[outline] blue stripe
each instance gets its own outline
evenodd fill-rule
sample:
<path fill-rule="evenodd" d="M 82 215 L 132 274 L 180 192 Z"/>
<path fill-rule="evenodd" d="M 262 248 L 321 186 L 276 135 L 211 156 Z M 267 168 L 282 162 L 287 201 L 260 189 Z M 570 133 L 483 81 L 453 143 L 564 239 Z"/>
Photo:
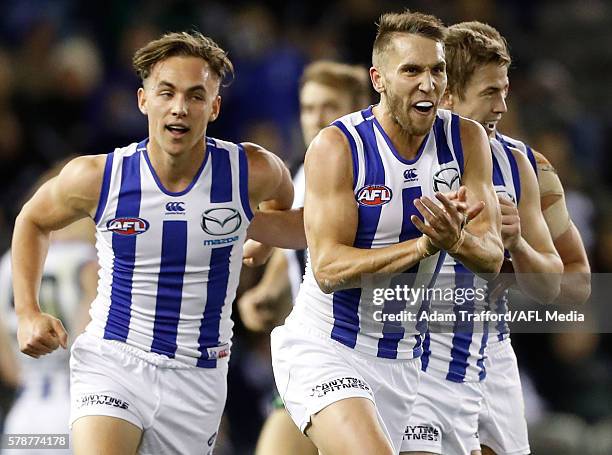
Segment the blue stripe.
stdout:
<path fill-rule="evenodd" d="M 437 153 L 438 163 L 441 165 L 453 161 L 453 156 L 447 142 L 446 134 L 444 128 L 444 121 L 441 117 L 436 117 L 433 128 L 435 137 Z"/>
<path fill-rule="evenodd" d="M 211 192 L 210 199 L 211 203 L 215 203 L 232 202 L 232 173 L 229 151 L 225 149 L 216 147 L 211 144 L 207 149 L 211 152 L 212 168 L 212 175 Z"/>
<path fill-rule="evenodd" d="M 217 347 L 219 343 L 221 315 L 224 306 L 228 288 L 230 269 L 230 257 L 233 246 L 225 246 L 227 247 L 215 248 L 211 251 L 210 268 L 208 278 L 206 298 L 206 304 L 200 328 L 200 332 L 198 341 L 201 357 L 198 359 L 197 366 L 207 368 L 216 368 L 217 359 L 208 359 L 207 347 Z"/>
<path fill-rule="evenodd" d="M 107 154 L 106 160 L 102 182 L 99 200 L 97 209 L 95 213 L 94 220 L 96 224 L 98 224 L 105 208 L 107 202 L 110 184 L 114 154 L 114 152 Z"/>
<path fill-rule="evenodd" d="M 422 319 L 422 314 L 430 311 L 430 299 L 424 299 L 417 314 L 417 323 L 415 327 L 419 332 L 420 334 L 424 334 L 423 350 L 422 355 L 422 368 L 425 372 L 427 367 L 431 353 L 430 344 L 430 333 L 428 327 L 428 323 L 426 319 Z M 446 257 L 446 252 L 442 250 L 439 254 L 435 270 L 427 287 L 428 289 L 432 288 L 443 265 Z"/>
<path fill-rule="evenodd" d="M 51 394 L 51 379 L 49 375 L 46 375 L 43 377 L 43 381 L 41 395 L 41 399 L 48 399 Z"/>
<path fill-rule="evenodd" d="M 464 158 L 462 145 L 460 135 L 460 119 L 458 115 L 452 113 L 451 122 L 451 136 L 452 140 L 453 148 L 460 170 L 460 174 L 463 175 L 464 171 Z"/>
<path fill-rule="evenodd" d="M 164 221 L 163 226 L 160 270 L 159 274 L 153 337 L 151 351 L 174 358 L 177 347 L 176 341 L 182 300 L 182 292 L 187 252 L 187 221 L 180 221 Z"/>
<path fill-rule="evenodd" d="M 423 218 L 419 211 L 415 208 L 413 200 L 422 196 L 421 186 L 403 188 L 402 193 L 403 214 L 402 225 L 399 237 L 399 242 L 401 242 L 419 237 L 422 235 L 414 225 L 411 220 L 411 215 L 417 215 L 422 221 Z M 387 321 L 383 324 L 382 337 L 378 342 L 378 357 L 389 358 L 393 359 L 397 358 L 397 351 L 400 340 L 404 337 L 405 329 L 399 321 Z M 398 314 L 406 308 L 406 302 L 399 300 L 390 300 L 385 302 L 383 309 L 383 314 Z M 408 283 L 401 280 L 392 279 L 389 287 L 393 288 L 397 285 L 405 285 L 412 287 L 419 269 L 420 262 L 405 272 L 411 274 L 408 278 Z M 417 343 L 420 348 L 420 336 Z"/>
<path fill-rule="evenodd" d="M 511 170 L 516 198 L 516 204 L 520 203 L 521 193 L 521 189 L 520 176 L 516 159 L 514 155 L 511 150 L 504 146 L 504 150 L 505 150 L 508 157 L 509 162 Z"/>
<path fill-rule="evenodd" d="M 356 126 L 356 130 L 360 137 L 364 146 L 364 157 L 365 177 L 364 186 L 371 185 L 385 185 L 385 172 L 381 157 L 378 151 L 373 128 L 373 123 L 370 121 L 366 121 Z M 354 246 L 360 248 L 370 248 L 376 233 L 382 209 L 382 206 L 367 206 L 359 204 L 358 209 L 358 224 Z"/>
<path fill-rule="evenodd" d="M 473 299 L 467 300 L 461 305 L 455 303 L 453 308 L 456 318 L 453 330 L 453 336 L 451 354 L 452 359 L 449 365 L 449 370 L 445 379 L 455 382 L 462 382 L 465 378 L 470 353 L 469 350 L 472 340 L 473 330 L 473 321 L 463 321 L 459 312 L 460 310 L 474 312 L 474 303 Z M 474 274 L 468 270 L 460 263 L 456 263 L 454 267 L 455 277 L 455 289 L 474 289 Z"/>
<path fill-rule="evenodd" d="M 350 147 L 352 159 L 353 177 L 353 188 L 355 188 L 357 184 L 358 174 L 358 169 L 359 163 L 358 158 L 357 147 L 354 139 L 344 124 L 340 121 L 336 121 L 331 125 L 338 127 L 347 138 Z"/>
<path fill-rule="evenodd" d="M 123 235 L 113 232 L 112 237 L 112 247 L 114 255 L 111 291 L 111 301 L 103 338 L 113 340 L 126 341 L 128 334 L 131 315 L 132 291 L 132 282 L 135 263 L 135 255 L 137 235 Z M 137 152 L 132 155 L 123 158 L 120 189 L 115 217 L 139 217 L 140 212 L 141 196 L 140 166 L 141 152 Z"/>
<path fill-rule="evenodd" d="M 333 308 L 334 326 L 331 334 L 331 338 L 349 347 L 354 348 L 356 344 L 359 327 L 359 318 L 358 311 L 361 294 L 361 288 L 350 289 L 333 292 Z M 376 145 L 372 120 L 363 122 L 355 127 L 364 145 L 365 185 L 385 185 L 384 167 Z M 358 225 L 354 245 L 355 247 L 367 249 L 371 247 L 377 230 L 382 208 L 381 206 L 368 206 L 358 205 Z"/>
<path fill-rule="evenodd" d="M 505 183 L 502 171 L 498 161 L 494 153 L 492 153 L 492 175 L 493 185 L 498 186 L 505 186 Z"/>
<path fill-rule="evenodd" d="M 487 345 L 488 339 L 488 320 L 485 320 L 483 324 L 483 332 L 481 340 L 481 346 L 479 352 L 479 358 L 476 365 L 480 368 L 479 377 L 480 382 L 486 378 L 486 371 L 484 363 L 485 355 L 485 350 Z"/>
<path fill-rule="evenodd" d="M 405 330 L 400 321 L 386 321 L 383 323 L 382 336 L 378 341 L 377 357 L 392 359 L 397 359 L 399 341 L 404 337 Z M 420 263 L 418 263 L 404 273 L 410 274 L 405 281 L 402 274 L 393 278 L 389 284 L 389 288 L 393 289 L 397 286 L 405 286 L 412 287 L 416 278 Z M 406 303 L 403 299 L 396 300 L 394 299 L 385 301 L 382 311 L 383 315 L 398 314 L 406 308 Z M 420 344 L 420 336 L 417 344 Z"/>
<path fill-rule="evenodd" d="M 502 315 L 507 313 L 507 290 L 500 298 L 499 298 L 495 304 L 495 310 L 498 315 Z M 507 324 L 501 317 L 496 324 L 496 329 L 498 333 L 498 340 L 502 342 L 505 337 L 504 335 L 508 333 L 509 331 Z"/>
<path fill-rule="evenodd" d="M 421 362 L 422 368 L 421 366 L 422 371 L 427 371 L 428 366 L 431 352 L 430 347 L 430 333 L 428 330 L 425 334 L 423 344 L 423 353 L 421 357 Z"/>
<path fill-rule="evenodd" d="M 533 151 L 530 146 L 526 145 L 525 144 L 526 149 L 526 153 L 529 161 L 533 169 L 536 174 L 537 177 L 538 175 L 537 163 Z"/>
<path fill-rule="evenodd" d="M 416 238 L 421 236 L 422 234 L 414 225 L 411 220 L 411 216 L 416 215 L 423 222 L 424 218 L 414 205 L 414 200 L 422 196 L 421 186 L 416 186 L 402 189 L 402 202 L 404 207 L 401 231 L 399 237 L 399 243 L 407 240 Z"/>
<path fill-rule="evenodd" d="M 248 160 L 243 145 L 239 143 L 238 147 L 239 153 L 239 176 L 240 194 L 243 211 L 244 211 L 249 221 L 254 217 L 250 204 L 249 194 L 248 179 Z"/>

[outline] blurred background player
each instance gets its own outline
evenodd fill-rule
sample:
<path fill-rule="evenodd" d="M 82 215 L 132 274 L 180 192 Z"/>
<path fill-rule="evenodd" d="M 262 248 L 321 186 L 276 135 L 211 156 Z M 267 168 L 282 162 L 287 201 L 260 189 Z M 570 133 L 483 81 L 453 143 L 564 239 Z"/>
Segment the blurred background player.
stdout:
<path fill-rule="evenodd" d="M 320 130 L 328 126 L 335 120 L 368 104 L 371 99 L 371 86 L 368 73 L 365 67 L 328 61 L 316 61 L 306 67 L 300 81 L 300 122 L 304 143 L 307 147 Z M 243 323 L 250 330 L 268 332 L 275 326 L 281 323 L 289 312 L 303 277 L 306 263 L 306 251 L 275 250 L 259 283 L 244 294 L 237 303 Z M 278 395 L 274 402 L 274 408 L 263 427 L 256 449 L 256 455 L 267 455 L 316 454 L 317 450 L 292 422 Z M 302 208 L 304 204 L 305 179 L 302 159 L 297 164 L 297 168 L 293 180 L 295 193 L 293 208 Z M 290 289 L 292 298 L 287 300 L 286 294 Z"/>
<path fill-rule="evenodd" d="M 59 349 L 40 359 L 35 360 L 19 352 L 17 344 L 17 317 L 15 312 L 11 281 L 10 250 L 0 259 L 0 318 L 9 325 L 11 333 L 11 345 L 18 358 L 21 375 L 19 395 L 5 421 L 5 432 L 15 434 L 67 434 L 70 409 L 69 376 L 69 350 Z M 54 232 L 51 236 L 48 254 L 44 266 L 39 299 L 41 310 L 59 319 L 73 340 L 83 331 L 89 319 L 88 309 L 96 294 L 98 265 L 94 243 L 94 226 L 91 220 L 84 219 L 63 229 Z M 35 189 L 58 174 L 67 162 L 63 161 L 42 176 Z M 70 453 L 70 450 L 39 450 L 29 449 L 29 453 Z M 22 452 L 6 450 L 6 454 Z"/>
<path fill-rule="evenodd" d="M 490 178 L 490 157 L 486 137 L 480 125 L 437 109 L 446 86 L 443 40 L 445 29 L 436 17 L 407 11 L 401 14 L 382 14 L 374 43 L 370 75 L 374 88 L 380 95 L 380 104 L 343 117 L 321 131 L 311 144 L 306 155 L 306 188 L 304 220 L 309 250 L 309 263 L 295 306 L 284 325 L 272 331 L 273 366 L 278 389 L 292 419 L 323 453 L 389 454 L 398 452 L 415 396 L 420 372 L 421 338 L 413 324 L 398 325 L 376 322 L 361 287 L 363 273 L 390 273 L 408 271 L 415 285 L 430 286 L 446 252 L 462 260 L 477 272 L 497 273 L 502 261 L 502 247 L 498 232 L 497 206 Z M 453 183 L 467 187 L 468 200 L 482 211 L 465 230 L 465 215 L 434 187 L 434 175 L 454 171 Z M 431 200 L 442 202 L 444 211 Z"/>
<path fill-rule="evenodd" d="M 529 157 L 530 148 L 519 141 L 500 135 L 497 130 L 497 125 L 507 110 L 506 99 L 509 87 L 508 74 L 509 63 L 502 65 L 486 64 L 472 66 L 468 63 L 478 58 L 466 51 L 466 41 L 477 39 L 479 35 L 494 42 L 509 59 L 509 52 L 506 42 L 494 28 L 482 23 L 468 22 L 450 26 L 447 42 L 449 85 L 449 105 L 457 112 L 479 122 L 484 126 L 492 140 L 492 144 L 501 144 L 504 148 L 512 147 Z M 514 453 L 526 454 L 530 452 L 522 391 L 517 362 L 506 326 L 502 324 L 492 329 L 487 342 L 487 357 L 484 363 L 487 377 L 483 383 L 483 402 L 480 415 L 478 432 L 484 454 L 495 453 L 499 455 Z M 590 268 L 580 236 L 569 217 L 563 196 L 563 188 L 553 168 L 541 154 L 534 152 L 536 159 L 530 158 L 533 167 L 537 161 L 538 183 L 542 214 L 555 246 L 565 267 L 562 279 L 560 293 L 554 303 L 583 303 L 590 294 Z M 510 235 L 516 223 L 515 205 L 500 197 L 503 218 L 502 225 L 502 235 L 505 241 Z M 513 267 L 517 270 L 517 261 L 513 259 Z"/>
<path fill-rule="evenodd" d="M 451 326 L 428 330 L 424 340 L 423 369 L 417 399 L 404 439 L 403 450 L 419 454 L 425 452 L 449 455 L 480 454 L 478 435 L 479 413 L 483 397 L 481 381 L 487 379 L 487 372 L 483 365 L 486 354 L 487 340 L 498 333 L 489 329 L 489 324 L 460 320 Z M 540 209 L 540 200 L 536 175 L 526 155 L 519 151 L 510 149 L 491 136 L 492 182 L 499 198 L 502 216 L 502 239 L 508 255 L 515 267 L 521 291 L 540 302 L 549 303 L 558 296 L 561 281 L 562 263 L 556 252 Z M 441 105 L 474 120 L 469 110 L 460 108 L 499 100 L 491 94 L 497 89 L 502 95 L 507 88 L 507 69 L 510 64 L 510 57 L 505 48 L 491 39 L 467 32 L 460 35 L 451 27 L 445 39 L 449 84 Z M 485 282 L 472 274 L 458 261 L 447 257 L 435 285 L 443 289 L 485 289 Z M 505 312 L 504 308 L 498 310 L 497 305 L 506 305 L 497 301 L 487 302 L 484 295 L 462 301 L 431 301 L 431 310 L 438 312 L 472 312 L 477 315 L 489 306 L 493 311 Z M 423 438 L 423 428 L 428 428 L 431 438 Z M 464 79 L 456 80 L 459 73 Z"/>

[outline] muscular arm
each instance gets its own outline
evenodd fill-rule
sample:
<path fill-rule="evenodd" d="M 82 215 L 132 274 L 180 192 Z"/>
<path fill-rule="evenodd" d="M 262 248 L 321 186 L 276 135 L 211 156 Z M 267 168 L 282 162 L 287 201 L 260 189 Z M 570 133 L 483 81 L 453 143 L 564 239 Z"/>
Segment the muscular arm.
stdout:
<path fill-rule="evenodd" d="M 351 157 L 347 140 L 337 127 L 328 127 L 321 131 L 311 144 L 307 152 L 305 163 L 306 185 L 304 216 L 305 229 L 313 271 L 318 284 L 323 292 L 329 293 L 342 289 L 359 287 L 361 275 L 367 273 L 392 273 L 404 271 L 418 262 L 422 257 L 427 240 L 423 237 L 406 241 L 388 247 L 372 249 L 362 249 L 353 247 L 358 221 L 358 210 L 353 191 Z"/>
<path fill-rule="evenodd" d="M 541 200 L 541 207 L 544 218 L 552 237 L 556 249 L 564 265 L 564 269 L 559 296 L 553 303 L 560 304 L 581 304 L 587 300 L 591 292 L 590 267 L 584 245 L 579 232 L 571 221 L 566 206 L 563 187 L 554 168 L 550 163 L 541 153 L 534 151 L 538 169 L 538 181 Z"/>
<path fill-rule="evenodd" d="M 94 156 L 80 157 L 69 162 L 59 175 L 44 184 L 24 206 L 16 220 L 12 244 L 13 282 L 16 312 L 19 319 L 19 333 L 20 348 L 27 354 L 36 356 L 49 352 L 57 347 L 56 343 L 50 342 L 38 331 L 44 328 L 34 327 L 28 323 L 41 314 L 38 302 L 38 296 L 43 267 L 48 247 L 50 232 L 62 228 L 79 219 L 92 215 L 97 206 L 105 161 L 105 156 Z M 53 318 L 45 325 L 44 330 L 60 332 L 61 322 Z M 32 336 L 38 339 L 41 335 L 47 350 L 36 342 L 28 348 Z M 59 340 L 65 346 L 66 340 Z"/>
<path fill-rule="evenodd" d="M 483 201 L 485 205 L 481 213 L 469 223 L 465 229 L 465 238 L 457 253 L 451 255 L 474 273 L 498 274 L 503 260 L 503 248 L 500 236 L 500 218 L 496 196 L 492 184 L 492 162 L 489 142 L 482 127 L 473 121 L 461 118 L 461 138 L 464 155 L 464 171 L 461 184 L 467 187 L 467 198 L 468 206 Z"/>
<path fill-rule="evenodd" d="M 250 238 L 265 238 L 273 241 L 275 246 L 287 249 L 294 249 L 298 250 L 307 248 L 303 216 L 303 208 L 287 210 L 261 210 L 257 211 L 249 227 L 248 233 Z"/>
<path fill-rule="evenodd" d="M 245 143 L 244 147 L 248 158 L 249 196 L 251 206 L 259 208 L 254 213 L 254 217 L 248 231 L 248 237 L 270 246 L 289 248 L 294 244 L 302 245 L 303 229 L 299 224 L 300 214 L 285 214 L 277 211 L 288 211 L 291 207 L 293 200 L 293 187 L 290 174 L 280 158 L 255 144 Z"/>
<path fill-rule="evenodd" d="M 518 232 L 513 232 L 512 239 L 507 246 L 510 254 L 518 285 L 525 294 L 543 303 L 551 303 L 559 294 L 563 265 L 555 249 L 541 211 L 537 178 L 526 157 L 521 152 L 513 150 L 519 171 L 521 183 L 521 197 L 518 207 L 518 214 L 519 220 Z"/>

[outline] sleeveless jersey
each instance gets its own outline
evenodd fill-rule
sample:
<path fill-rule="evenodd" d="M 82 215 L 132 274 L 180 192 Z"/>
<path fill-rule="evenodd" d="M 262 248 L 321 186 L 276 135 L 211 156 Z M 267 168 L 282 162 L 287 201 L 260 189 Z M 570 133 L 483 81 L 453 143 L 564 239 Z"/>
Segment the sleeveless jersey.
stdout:
<path fill-rule="evenodd" d="M 424 341 L 424 353 L 422 357 L 422 370 L 444 377 L 448 380 L 456 382 L 472 382 L 482 380 L 486 377 L 484 363 L 486 346 L 493 342 L 500 341 L 509 336 L 507 324 L 502 321 L 490 327 L 488 322 L 479 322 L 467 321 L 465 317 L 461 318 L 458 312 L 479 313 L 487 309 L 503 315 L 507 310 L 507 291 L 495 302 L 488 302 L 488 294 L 479 299 L 473 290 L 472 294 L 465 293 L 467 289 L 474 289 L 486 290 L 486 282 L 474 274 L 448 254 L 435 284 L 436 288 L 445 289 L 454 288 L 456 295 L 462 295 L 456 290 L 462 288 L 463 295 L 470 295 L 475 297 L 458 303 L 435 300 L 431 302 L 431 309 L 443 313 L 454 312 L 457 317 L 453 327 L 453 333 L 446 333 L 427 332 Z M 503 195 L 518 204 L 520 197 L 520 178 L 517 164 L 511 150 L 502 142 L 492 138 L 490 142 L 493 168 L 492 173 L 493 185 L 497 194 Z"/>
<path fill-rule="evenodd" d="M 505 145 L 516 149 L 526 155 L 537 177 L 538 174 L 536 160 L 532 149 L 529 145 L 519 140 L 510 137 L 500 133 L 496 131 L 496 139 L 500 142 Z"/>
<path fill-rule="evenodd" d="M 96 260 L 95 249 L 92 244 L 82 241 L 51 241 L 44 266 L 39 295 L 39 303 L 42 311 L 60 319 L 73 340 L 76 327 L 82 295 L 80 276 L 82 268 L 87 264 Z M 59 348 L 53 352 L 37 359 L 21 354 L 17 354 L 23 374 L 23 378 L 26 384 L 43 376 L 57 372 L 67 373 L 68 369 L 69 351 Z M 7 252 L 0 261 L 0 316 L 5 322 L 11 338 L 15 341 L 15 348 L 17 351 L 17 319 L 15 315 L 10 252 Z"/>
<path fill-rule="evenodd" d="M 353 186 L 358 212 L 358 225 L 353 247 L 365 249 L 381 248 L 422 236 L 410 220 L 411 215 L 421 216 L 412 201 L 423 195 L 433 199 L 436 191 L 445 192 L 459 187 L 463 168 L 463 155 L 460 138 L 459 117 L 446 110 L 439 110 L 431 130 L 424 139 L 415 159 L 407 160 L 400 155 L 375 117 L 371 108 L 347 115 L 332 123 L 348 138 L 353 166 Z M 290 317 L 308 324 L 348 347 L 379 357 L 407 359 L 420 356 L 422 351 L 420 330 L 414 325 L 409 326 L 375 321 L 372 298 L 359 288 L 342 290 L 327 294 L 321 291 L 315 280 L 311 266 L 308 262 L 294 311 Z M 423 260 L 408 270 L 413 288 L 429 288 L 443 262 L 444 253 L 438 253 Z M 413 303 L 421 310 L 428 304 L 420 300 Z"/>
<path fill-rule="evenodd" d="M 92 320 L 87 329 L 90 334 L 109 340 L 115 340 L 198 367 L 215 368 L 217 359 L 228 355 L 233 323 L 229 318 L 238 283 L 246 231 L 253 215 L 249 204 L 247 160 L 243 146 L 207 137 L 205 158 L 193 181 L 182 192 L 171 192 L 164 188 L 148 158 L 147 140 L 116 150 L 107 157 L 99 205 L 95 216 L 98 257 L 101 269 L 97 295 L 90 312 Z"/>
<path fill-rule="evenodd" d="M 288 274 L 291 287 L 292 298 L 295 302 L 299 288 L 304 276 L 307 253 L 307 250 L 284 250 L 285 255 L 288 267 Z M 305 180 L 304 165 L 302 164 L 295 173 L 293 177 L 294 195 L 294 200 L 292 208 L 295 209 L 304 207 L 305 191 Z"/>

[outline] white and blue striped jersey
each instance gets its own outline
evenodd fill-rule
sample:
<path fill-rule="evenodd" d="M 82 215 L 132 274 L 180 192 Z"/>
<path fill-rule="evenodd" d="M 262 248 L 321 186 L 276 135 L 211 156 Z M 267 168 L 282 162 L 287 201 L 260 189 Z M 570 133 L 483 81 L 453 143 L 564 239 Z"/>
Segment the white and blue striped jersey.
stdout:
<path fill-rule="evenodd" d="M 253 215 L 249 204 L 247 160 L 243 146 L 207 137 L 205 158 L 193 181 L 182 192 L 171 192 L 164 188 L 150 162 L 146 148 L 147 140 L 116 150 L 107 156 L 99 205 L 95 216 L 98 257 L 101 269 L 97 295 L 90 312 L 92 320 L 87 329 L 90 334 L 109 340 L 115 340 L 198 367 L 215 368 L 217 359 L 228 355 L 233 323 L 229 318 L 238 283 L 242 257 L 242 248 L 248 226 Z"/>
<path fill-rule="evenodd" d="M 498 132 L 496 132 L 496 139 L 505 145 L 516 149 L 526 155 L 537 177 L 538 174 L 537 165 L 535 157 L 532 148 L 527 144 L 522 141 L 513 138 Z"/>
<path fill-rule="evenodd" d="M 436 191 L 445 192 L 459 187 L 463 170 L 463 153 L 460 138 L 460 118 L 449 111 L 439 110 L 432 128 L 424 140 L 414 160 L 407 160 L 400 155 L 375 117 L 371 108 L 347 115 L 332 123 L 348 138 L 353 164 L 353 186 L 358 212 L 358 224 L 354 246 L 362 249 L 381 248 L 422 236 L 410 220 L 411 215 L 421 216 L 412 202 L 422 195 L 433 198 Z M 337 291 L 331 294 L 324 294 L 317 284 L 309 262 L 291 318 L 307 324 L 346 346 L 377 357 L 405 359 L 421 356 L 422 350 L 422 337 L 416 325 L 374 321 L 372 298 L 358 288 Z M 423 260 L 408 271 L 414 288 L 429 288 L 443 262 L 444 253 L 439 253 Z M 421 300 L 413 303 L 423 310 L 428 304 Z"/>
<path fill-rule="evenodd" d="M 440 375 L 448 380 L 456 382 L 470 382 L 483 380 L 486 375 L 484 364 L 487 345 L 507 338 L 509 334 L 507 323 L 501 321 L 490 328 L 488 322 L 479 322 L 467 321 L 463 318 L 457 317 L 452 333 L 443 333 L 427 332 L 424 341 L 424 353 L 422 357 L 422 369 L 428 373 Z M 520 177 L 516 159 L 506 144 L 495 139 L 490 140 L 493 167 L 492 174 L 493 185 L 497 194 L 503 195 L 518 204 L 521 194 Z M 447 255 L 439 276 L 435 284 L 436 288 L 486 289 L 486 282 L 475 275 L 451 256 Z M 486 309 L 502 314 L 507 312 L 507 291 L 495 302 L 489 302 L 485 299 L 473 298 L 460 304 L 433 300 L 430 308 L 441 313 L 465 311 L 478 313 Z"/>
<path fill-rule="evenodd" d="M 74 335 L 79 322 L 78 318 L 80 314 L 79 307 L 83 296 L 81 285 L 81 272 L 84 266 L 96 260 L 96 252 L 92 244 L 82 241 L 51 241 L 49 247 L 43 270 L 39 294 L 39 303 L 41 310 L 61 320 L 68 333 Z M 68 373 L 69 351 L 60 348 L 49 354 L 37 359 L 24 355 L 18 355 L 23 378 L 26 387 L 35 382 L 45 384 L 45 378 L 55 373 Z M 4 321 L 15 344 L 15 349 L 17 353 L 17 317 L 15 313 L 10 252 L 7 252 L 0 261 L 0 316 Z M 41 397 L 47 396 L 45 391 Z M 43 390 L 49 392 L 43 385 Z"/>

